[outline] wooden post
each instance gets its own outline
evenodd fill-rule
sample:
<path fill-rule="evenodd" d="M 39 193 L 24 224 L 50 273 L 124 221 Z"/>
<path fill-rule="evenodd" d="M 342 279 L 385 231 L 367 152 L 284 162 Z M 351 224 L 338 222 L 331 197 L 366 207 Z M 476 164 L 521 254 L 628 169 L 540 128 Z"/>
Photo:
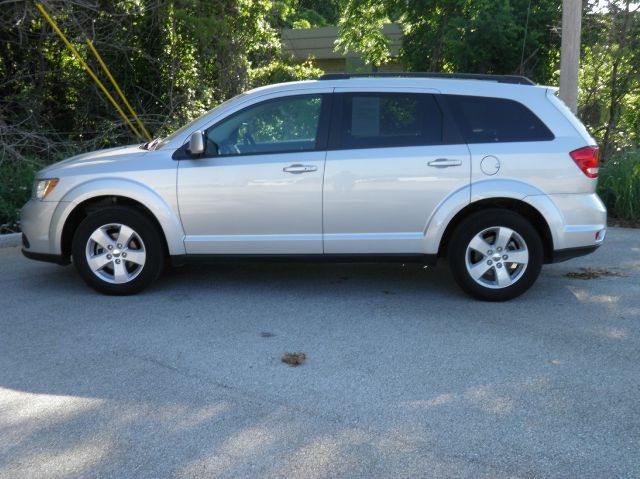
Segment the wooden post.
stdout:
<path fill-rule="evenodd" d="M 578 76 L 580 52 L 581 21 L 582 11 L 582 0 L 563 0 L 562 21 L 561 44 L 560 81 L 560 89 L 559 96 L 575 114 L 577 111 L 578 83 Z"/>

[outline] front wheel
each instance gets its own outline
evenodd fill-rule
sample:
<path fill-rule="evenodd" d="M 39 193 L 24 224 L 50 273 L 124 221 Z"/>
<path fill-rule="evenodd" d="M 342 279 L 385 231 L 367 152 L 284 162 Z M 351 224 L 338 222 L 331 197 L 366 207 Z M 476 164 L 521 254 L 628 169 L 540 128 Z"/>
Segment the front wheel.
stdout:
<path fill-rule="evenodd" d="M 85 218 L 78 227 L 73 238 L 72 249 L 73 263 L 87 284 L 98 291 L 106 294 L 123 295 L 137 293 L 149 285 L 160 275 L 164 262 L 164 252 L 160 233 L 155 225 L 143 214 L 135 209 L 123 207 L 110 207 L 92 214 Z"/>
<path fill-rule="evenodd" d="M 543 261 L 543 247 L 539 234 L 529 222 L 517 213 L 508 210 L 492 209 L 478 212 L 463 220 L 454 232 L 448 254 L 449 264 L 455 280 L 464 291 L 477 298 L 490 301 L 504 301 L 520 295 L 531 287 L 539 275 Z"/>

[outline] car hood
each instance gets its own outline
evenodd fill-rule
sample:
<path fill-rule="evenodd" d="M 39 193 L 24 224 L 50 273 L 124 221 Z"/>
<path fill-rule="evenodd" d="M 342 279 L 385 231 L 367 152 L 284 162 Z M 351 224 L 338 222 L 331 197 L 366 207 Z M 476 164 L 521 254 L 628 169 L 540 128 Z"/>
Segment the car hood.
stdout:
<path fill-rule="evenodd" d="M 140 148 L 140 145 L 131 145 L 94 151 L 77 155 L 51 165 L 40 171 L 38 175 L 40 177 L 46 176 L 53 171 L 61 171 L 73 169 L 79 167 L 118 162 L 125 161 L 145 155 L 148 151 Z"/>

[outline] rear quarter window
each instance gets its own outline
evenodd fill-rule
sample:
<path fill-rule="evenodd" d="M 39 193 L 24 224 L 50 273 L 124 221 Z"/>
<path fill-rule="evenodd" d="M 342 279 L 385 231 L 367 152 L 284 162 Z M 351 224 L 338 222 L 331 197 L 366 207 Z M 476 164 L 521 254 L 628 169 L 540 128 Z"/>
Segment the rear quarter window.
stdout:
<path fill-rule="evenodd" d="M 466 143 L 522 142 L 554 140 L 554 136 L 547 126 L 526 106 L 514 100 L 500 98 L 457 95 L 445 95 Z"/>

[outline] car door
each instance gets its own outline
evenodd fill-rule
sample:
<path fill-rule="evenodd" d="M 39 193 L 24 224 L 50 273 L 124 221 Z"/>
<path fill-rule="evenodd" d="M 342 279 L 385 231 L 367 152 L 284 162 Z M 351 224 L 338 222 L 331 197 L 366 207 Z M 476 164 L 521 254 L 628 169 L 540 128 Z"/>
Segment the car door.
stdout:
<path fill-rule="evenodd" d="M 451 121 L 444 115 L 435 91 L 422 90 L 402 91 L 367 91 L 337 88 L 334 100 L 334 118 L 326 164 L 323 203 L 324 253 L 343 254 L 425 254 L 425 232 L 430 217 L 439 204 L 456 191 L 468 187 L 470 180 L 470 153 Z"/>
<path fill-rule="evenodd" d="M 259 255 L 282 254 L 322 254 L 322 183 L 325 161 L 330 95 L 316 92 L 270 98 L 251 105 L 226 117 L 205 131 L 206 153 L 199 158 L 188 158 L 180 160 L 177 185 L 180 214 L 185 233 L 186 254 L 255 254 Z"/>

